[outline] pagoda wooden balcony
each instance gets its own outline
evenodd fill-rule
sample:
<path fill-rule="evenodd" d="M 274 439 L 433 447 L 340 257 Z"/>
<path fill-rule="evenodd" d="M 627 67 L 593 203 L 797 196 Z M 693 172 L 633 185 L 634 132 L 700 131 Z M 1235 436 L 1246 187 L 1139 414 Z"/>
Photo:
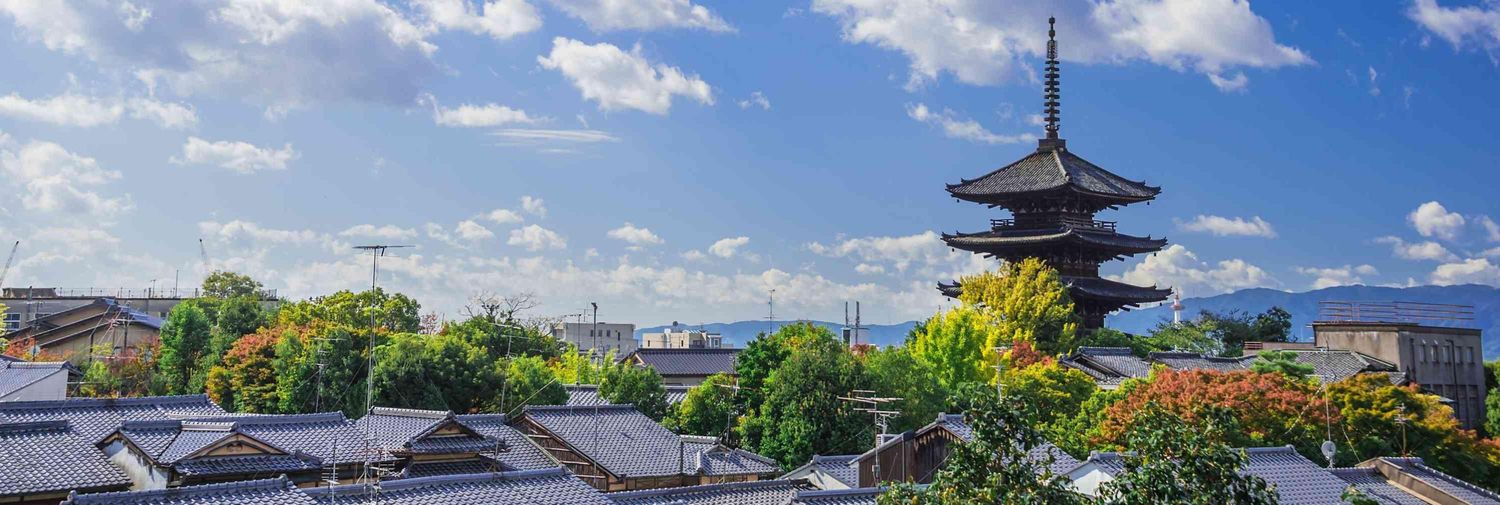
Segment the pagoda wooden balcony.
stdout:
<path fill-rule="evenodd" d="M 1089 229 L 1112 233 L 1117 232 L 1117 222 L 1070 218 L 1065 217 L 1052 221 L 1038 222 L 1034 221 L 1017 225 L 1016 219 L 991 219 L 992 231 L 1002 231 L 1036 229 L 1054 228 L 1054 222 L 1077 229 Z"/>

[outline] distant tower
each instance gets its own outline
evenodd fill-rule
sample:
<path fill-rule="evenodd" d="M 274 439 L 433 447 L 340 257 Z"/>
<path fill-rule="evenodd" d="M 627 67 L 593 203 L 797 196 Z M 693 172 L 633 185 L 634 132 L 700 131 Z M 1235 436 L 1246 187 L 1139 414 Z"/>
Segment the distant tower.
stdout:
<path fill-rule="evenodd" d="M 1174 325 L 1181 323 L 1181 312 L 1184 307 L 1180 298 L 1180 292 L 1174 288 L 1173 293 L 1173 303 L 1171 307 L 1173 311 L 1173 319 Z"/>

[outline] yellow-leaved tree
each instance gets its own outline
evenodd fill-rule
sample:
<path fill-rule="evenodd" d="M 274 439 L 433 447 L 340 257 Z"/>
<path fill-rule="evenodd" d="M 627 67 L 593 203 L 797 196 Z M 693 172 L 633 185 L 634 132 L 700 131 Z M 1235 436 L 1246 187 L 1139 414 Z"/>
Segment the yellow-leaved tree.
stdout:
<path fill-rule="evenodd" d="M 993 342 L 987 342 L 986 349 L 1022 342 L 1029 342 L 1037 350 L 1049 355 L 1073 351 L 1076 346 L 1080 318 L 1074 313 L 1074 306 L 1057 271 L 1038 258 L 1028 258 L 1022 261 L 1004 264 L 999 272 L 989 272 L 961 278 L 962 291 L 960 299 L 964 305 L 975 308 L 985 320 L 996 328 Z"/>

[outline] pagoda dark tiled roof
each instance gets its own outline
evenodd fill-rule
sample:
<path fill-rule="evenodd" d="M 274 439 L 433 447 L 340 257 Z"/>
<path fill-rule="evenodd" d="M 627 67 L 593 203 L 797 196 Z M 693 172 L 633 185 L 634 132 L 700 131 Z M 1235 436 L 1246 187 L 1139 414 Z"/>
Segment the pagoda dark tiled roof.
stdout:
<path fill-rule="evenodd" d="M 791 501 L 797 491 L 812 490 L 805 482 L 792 480 L 766 480 L 742 482 L 610 493 L 609 498 L 617 505 L 716 505 L 725 504 L 748 505 L 783 505 Z"/>
<path fill-rule="evenodd" d="M 382 505 L 459 505 L 482 504 L 575 505 L 611 505 L 609 498 L 562 468 L 544 470 L 458 475 L 451 475 L 383 481 L 373 494 Z M 352 503 L 352 499 L 363 498 L 371 492 L 365 484 L 310 488 L 302 491 L 320 503 Z"/>
<path fill-rule="evenodd" d="M 1090 297 L 1126 301 L 1136 303 L 1146 303 L 1164 300 L 1171 294 L 1170 290 L 1151 287 L 1142 287 L 1101 278 L 1083 277 L 1065 277 L 1061 279 L 1072 291 L 1085 294 Z"/>
<path fill-rule="evenodd" d="M 1049 192 L 1067 189 L 1090 195 L 1097 195 L 1117 201 L 1128 202 L 1150 200 L 1160 193 L 1160 188 L 1123 178 L 1091 163 L 1065 149 L 1040 149 L 1019 160 L 978 178 L 948 185 L 948 192 L 956 198 L 991 204 L 998 197 Z"/>
<path fill-rule="evenodd" d="M 296 487 L 294 483 L 284 477 L 280 478 L 182 487 L 158 490 L 87 494 L 81 494 L 70 497 L 63 505 L 253 505 L 316 505 L 315 501 Z"/>
<path fill-rule="evenodd" d="M 616 476 L 640 477 L 678 475 L 687 467 L 685 443 L 680 437 L 639 412 L 632 406 L 612 406 L 582 407 L 556 406 L 528 406 L 525 411 L 525 418 L 535 423 L 582 455 Z"/>
<path fill-rule="evenodd" d="M 787 505 L 875 505 L 879 494 L 883 492 L 883 488 L 852 488 L 839 490 L 800 490 L 796 492 Z"/>
<path fill-rule="evenodd" d="M 735 375 L 735 361 L 740 349 L 667 349 L 641 348 L 631 353 L 626 359 L 651 367 L 661 376 L 706 376 L 721 373 Z"/>
<path fill-rule="evenodd" d="M 54 375 L 59 374 L 66 374 L 69 366 L 66 362 L 38 362 L 10 361 L 0 361 L 0 399 L 5 397 Z"/>
<path fill-rule="evenodd" d="M 206 395 L 175 396 L 105 399 L 83 398 L 72 398 L 60 400 L 0 402 L 0 422 L 10 422 L 67 419 L 78 436 L 92 443 L 117 430 L 125 420 L 166 420 L 180 417 L 221 415 L 225 413 L 219 406 L 210 401 Z"/>
<path fill-rule="evenodd" d="M 1111 248 L 1123 251 L 1128 254 L 1135 254 L 1158 251 L 1168 243 L 1165 238 L 1159 239 L 1108 232 L 1098 232 L 1066 226 L 1059 228 L 1040 230 L 1006 230 L 971 233 L 943 234 L 942 239 L 948 246 L 963 249 L 983 249 L 987 248 L 1061 244 L 1069 243 Z"/>
<path fill-rule="evenodd" d="M 459 421 L 487 437 L 503 440 L 505 444 L 504 452 L 491 455 L 508 470 L 513 471 L 555 468 L 560 465 L 532 442 L 522 433 L 509 425 L 507 416 L 500 414 L 469 414 L 455 416 Z"/>
<path fill-rule="evenodd" d="M 74 490 L 89 491 L 104 491 L 127 488 L 132 483 L 124 473 L 105 458 L 104 454 L 70 428 L 68 420 L 12 423 L 0 423 L 0 479 L 0 496 L 34 495 Z"/>

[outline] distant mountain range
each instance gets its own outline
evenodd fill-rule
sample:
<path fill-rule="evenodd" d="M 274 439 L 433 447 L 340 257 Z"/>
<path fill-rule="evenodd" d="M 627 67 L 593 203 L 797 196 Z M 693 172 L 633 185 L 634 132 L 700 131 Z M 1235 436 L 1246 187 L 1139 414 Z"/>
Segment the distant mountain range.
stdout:
<path fill-rule="evenodd" d="M 1281 306 L 1293 315 L 1293 339 L 1310 341 L 1312 337 L 1310 324 L 1318 315 L 1318 301 L 1334 300 L 1349 301 L 1400 301 L 1470 305 L 1476 308 L 1473 326 L 1484 330 L 1484 353 L 1489 360 L 1500 356 L 1500 288 L 1478 285 L 1428 286 L 1401 288 L 1358 286 L 1343 286 L 1298 293 L 1294 293 L 1262 288 L 1244 290 L 1210 297 L 1184 299 L 1184 318 L 1191 318 L 1202 310 L 1221 312 L 1240 310 L 1254 314 L 1262 312 L 1273 306 Z M 1147 333 L 1161 321 L 1171 319 L 1171 307 L 1162 306 L 1119 313 L 1109 318 L 1107 326 L 1131 333 Z M 772 324 L 762 320 L 682 326 L 695 329 L 700 328 L 721 334 L 730 345 L 740 348 Z M 868 325 L 872 342 L 881 346 L 901 344 L 917 321 L 888 325 Z M 823 321 L 811 322 L 838 332 L 843 324 Z M 636 330 L 637 338 L 647 332 L 659 332 L 670 326 L 657 326 Z M 794 321 L 776 321 L 774 325 L 778 327 Z"/>

